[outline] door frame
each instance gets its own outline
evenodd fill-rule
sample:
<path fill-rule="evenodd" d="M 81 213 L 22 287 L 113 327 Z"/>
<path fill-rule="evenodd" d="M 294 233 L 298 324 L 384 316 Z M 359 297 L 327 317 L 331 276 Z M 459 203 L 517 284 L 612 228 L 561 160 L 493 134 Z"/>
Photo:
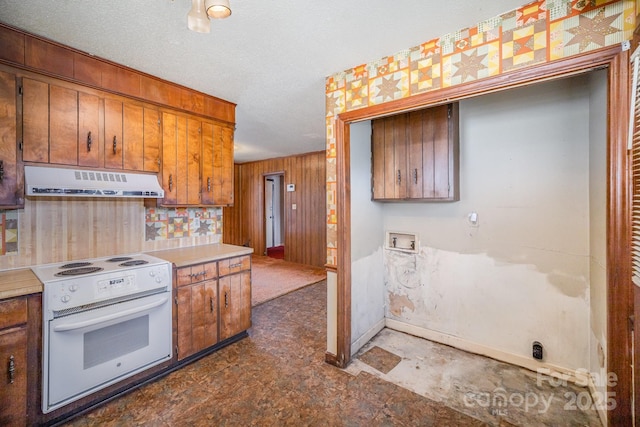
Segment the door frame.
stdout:
<path fill-rule="evenodd" d="M 480 95 L 584 73 L 601 68 L 608 68 L 607 181 L 607 371 L 617 373 L 618 381 L 616 385 L 608 387 L 609 393 L 615 393 L 616 407 L 606 413 L 610 425 L 631 425 L 632 377 L 631 373 L 632 349 L 629 318 L 633 311 L 631 275 L 630 237 L 630 173 L 626 148 L 627 128 L 630 109 L 629 51 L 623 51 L 620 44 L 569 58 L 542 64 L 469 83 L 432 91 L 378 105 L 339 114 L 335 117 L 335 136 L 337 187 L 336 195 L 337 233 L 337 265 L 328 265 L 326 269 L 337 272 L 337 354 L 326 353 L 326 362 L 345 368 L 351 360 L 351 239 L 349 231 L 351 222 L 350 165 L 350 123 L 437 105 Z"/>
<path fill-rule="evenodd" d="M 273 172 L 266 172 L 262 173 L 262 180 L 260 184 L 262 193 L 261 195 L 262 199 L 260 205 L 260 212 L 262 219 L 262 244 L 261 253 L 266 256 L 267 251 L 266 226 L 267 228 L 266 213 L 266 181 L 269 177 L 276 176 L 280 176 L 283 183 L 285 180 L 285 171 L 275 171 Z M 287 214 L 287 210 L 281 208 L 282 224 L 286 224 L 287 220 L 286 216 Z M 282 244 L 286 246 L 286 234 L 284 229 L 281 225 Z M 285 195 L 281 190 L 281 200 L 277 202 L 283 204 Z"/>

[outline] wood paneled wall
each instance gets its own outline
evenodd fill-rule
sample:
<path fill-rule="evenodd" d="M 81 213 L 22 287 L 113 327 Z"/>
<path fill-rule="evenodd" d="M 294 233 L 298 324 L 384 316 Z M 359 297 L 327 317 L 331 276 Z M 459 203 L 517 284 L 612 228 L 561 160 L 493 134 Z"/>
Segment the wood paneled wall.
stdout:
<path fill-rule="evenodd" d="M 285 260 L 310 265 L 322 267 L 326 261 L 326 160 L 325 151 L 239 164 L 235 164 L 235 203 L 233 207 L 223 209 L 223 243 L 251 246 L 256 254 L 264 254 L 266 249 L 264 202 L 264 175 L 283 173 L 285 184 L 295 184 L 295 192 L 284 192 L 284 232 Z M 295 203 L 296 209 L 291 209 Z"/>
<path fill-rule="evenodd" d="M 214 243 L 221 241 L 221 235 L 200 236 L 152 241 L 145 241 L 145 210 L 142 199 L 76 198 L 27 198 L 24 209 L 19 210 L 18 255 L 0 256 L 0 270 L 64 261 L 175 248 Z"/>

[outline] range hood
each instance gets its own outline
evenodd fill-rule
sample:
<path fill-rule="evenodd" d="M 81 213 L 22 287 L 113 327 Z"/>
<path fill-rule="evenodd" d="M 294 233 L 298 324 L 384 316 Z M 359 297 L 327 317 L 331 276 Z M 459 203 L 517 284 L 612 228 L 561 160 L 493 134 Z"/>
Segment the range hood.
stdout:
<path fill-rule="evenodd" d="M 164 198 L 164 191 L 160 186 L 156 176 L 151 174 L 117 172 L 97 170 L 75 169 L 50 167 L 24 166 L 26 195 L 31 196 L 63 196 L 86 197 L 113 197 L 136 198 Z"/>

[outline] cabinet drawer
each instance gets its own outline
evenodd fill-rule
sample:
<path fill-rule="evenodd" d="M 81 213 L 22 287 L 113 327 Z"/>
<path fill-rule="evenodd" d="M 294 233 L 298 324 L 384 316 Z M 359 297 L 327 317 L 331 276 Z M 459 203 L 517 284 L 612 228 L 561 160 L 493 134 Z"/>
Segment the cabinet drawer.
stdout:
<path fill-rule="evenodd" d="M 19 297 L 0 301 L 0 329 L 11 327 L 18 325 L 25 324 L 27 320 L 27 299 L 24 297 Z"/>
<path fill-rule="evenodd" d="M 250 270 L 250 255 L 232 258 L 219 261 L 219 276 L 223 276 L 246 270 Z"/>
<path fill-rule="evenodd" d="M 209 263 L 201 264 L 188 267 L 182 267 L 177 270 L 177 286 L 183 286 L 188 285 L 205 280 L 212 279 L 217 277 L 217 262 L 211 262 Z"/>

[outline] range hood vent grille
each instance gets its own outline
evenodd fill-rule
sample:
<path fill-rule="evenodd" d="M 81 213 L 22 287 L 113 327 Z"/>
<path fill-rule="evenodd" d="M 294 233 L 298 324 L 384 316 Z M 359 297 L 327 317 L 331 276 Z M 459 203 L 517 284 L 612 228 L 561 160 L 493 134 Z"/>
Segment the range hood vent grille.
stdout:
<path fill-rule="evenodd" d="M 95 170 L 73 169 L 47 167 L 25 166 L 26 195 L 31 196 L 65 196 L 88 197 L 114 197 L 137 198 L 164 198 L 164 191 L 160 186 L 156 176 L 149 174 L 116 172 Z"/>

